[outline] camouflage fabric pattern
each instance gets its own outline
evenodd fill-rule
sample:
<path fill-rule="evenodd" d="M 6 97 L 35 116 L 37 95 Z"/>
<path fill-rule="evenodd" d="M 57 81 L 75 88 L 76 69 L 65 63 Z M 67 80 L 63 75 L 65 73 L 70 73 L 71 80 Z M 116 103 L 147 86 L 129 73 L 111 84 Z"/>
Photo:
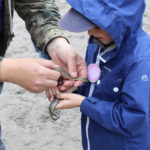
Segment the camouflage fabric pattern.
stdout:
<path fill-rule="evenodd" d="M 15 9 L 20 17 L 25 21 L 26 27 L 29 32 L 34 43 L 39 49 L 44 50 L 48 42 L 57 37 L 62 37 L 67 38 L 67 37 L 63 30 L 58 27 L 57 24 L 57 23 L 60 18 L 60 16 L 58 12 L 58 8 L 56 7 L 55 2 L 54 0 L 11 0 L 12 14 L 13 14 L 14 9 Z M 4 0 L 5 2 L 5 11 L 4 9 L 5 15 L 5 20 L 4 37 L 5 37 L 3 50 L 1 50 L 0 49 L 1 52 L 4 51 L 0 55 L 4 55 L 4 54 L 9 43 L 12 37 L 12 35 L 10 31 L 10 25 L 9 16 L 10 16 L 8 8 L 8 0 Z"/>

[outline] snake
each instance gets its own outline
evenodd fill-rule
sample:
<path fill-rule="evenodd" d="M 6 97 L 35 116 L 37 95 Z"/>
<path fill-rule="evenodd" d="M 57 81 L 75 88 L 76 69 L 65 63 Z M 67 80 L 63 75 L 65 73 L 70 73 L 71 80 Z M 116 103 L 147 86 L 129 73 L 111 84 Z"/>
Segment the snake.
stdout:
<path fill-rule="evenodd" d="M 58 80 L 58 85 L 62 85 L 63 83 L 63 78 L 76 81 L 79 80 L 84 82 L 88 82 L 89 81 L 81 77 L 73 78 L 72 78 L 66 70 L 60 67 L 56 67 L 55 69 L 54 67 L 54 70 L 60 72 L 61 74 L 61 76 Z M 49 108 L 49 112 L 52 119 L 55 121 L 60 118 L 60 114 L 59 113 L 56 109 L 57 104 L 61 101 L 62 100 L 60 100 L 57 98 L 54 99 L 54 100 L 50 102 Z"/>
<path fill-rule="evenodd" d="M 57 99 L 53 100 L 50 104 L 49 108 L 49 112 L 51 117 L 54 121 L 60 118 L 59 112 L 55 109 L 57 105 L 60 101 L 59 99 Z"/>

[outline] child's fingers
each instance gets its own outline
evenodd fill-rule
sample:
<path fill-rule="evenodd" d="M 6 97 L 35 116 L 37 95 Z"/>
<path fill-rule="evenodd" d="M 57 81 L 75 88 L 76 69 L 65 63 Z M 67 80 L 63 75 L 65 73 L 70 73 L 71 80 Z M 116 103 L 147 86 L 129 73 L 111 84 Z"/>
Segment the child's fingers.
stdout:
<path fill-rule="evenodd" d="M 70 102 L 70 101 L 65 99 L 65 100 L 60 101 L 57 105 L 56 108 L 57 109 L 68 109 L 73 108 Z"/>
<path fill-rule="evenodd" d="M 70 99 L 70 96 L 73 94 L 67 93 L 60 93 L 59 98 L 62 99 Z"/>
<path fill-rule="evenodd" d="M 56 96 L 57 97 L 59 97 L 60 93 L 59 89 L 57 87 L 55 88 Z"/>
<path fill-rule="evenodd" d="M 53 94 L 52 88 L 49 88 L 48 90 L 49 98 L 54 95 Z"/>
<path fill-rule="evenodd" d="M 70 80 L 66 80 L 65 82 L 64 80 L 64 86 L 69 87 L 73 87 L 74 81 Z"/>
<path fill-rule="evenodd" d="M 49 100 L 53 101 L 54 100 L 54 96 L 53 92 L 51 88 L 50 88 L 46 90 L 45 91 L 46 96 Z"/>
<path fill-rule="evenodd" d="M 83 81 L 77 80 L 79 81 L 74 82 L 74 87 L 77 87 L 83 84 Z"/>
<path fill-rule="evenodd" d="M 56 98 L 54 97 L 59 97 L 60 93 L 60 92 L 57 87 L 55 88 L 50 88 L 46 90 L 45 89 L 45 93 L 47 97 L 50 101 L 52 101 Z"/>
<path fill-rule="evenodd" d="M 55 88 L 51 88 L 51 96 L 58 97 L 60 93 L 60 92 L 56 86 Z"/>
<path fill-rule="evenodd" d="M 73 93 L 76 89 L 77 91 L 77 87 L 73 87 L 69 89 L 65 92 L 69 93 Z"/>
<path fill-rule="evenodd" d="M 65 91 L 69 89 L 70 87 L 64 85 L 60 85 L 62 86 L 59 86 L 59 90 L 61 91 Z"/>
<path fill-rule="evenodd" d="M 52 88 L 50 89 L 51 91 L 51 96 L 56 96 L 56 88 Z"/>
<path fill-rule="evenodd" d="M 49 97 L 48 92 L 49 91 L 45 90 L 45 94 L 47 98 Z"/>
<path fill-rule="evenodd" d="M 69 80 L 65 80 L 64 78 L 63 84 L 60 86 L 59 87 L 60 91 L 66 91 L 72 87 L 73 87 L 74 81 Z"/>
<path fill-rule="evenodd" d="M 54 99 L 54 96 L 50 96 L 49 99 L 51 101 L 55 100 Z"/>
<path fill-rule="evenodd" d="M 60 99 L 68 99 L 68 93 L 60 93 L 59 98 Z"/>

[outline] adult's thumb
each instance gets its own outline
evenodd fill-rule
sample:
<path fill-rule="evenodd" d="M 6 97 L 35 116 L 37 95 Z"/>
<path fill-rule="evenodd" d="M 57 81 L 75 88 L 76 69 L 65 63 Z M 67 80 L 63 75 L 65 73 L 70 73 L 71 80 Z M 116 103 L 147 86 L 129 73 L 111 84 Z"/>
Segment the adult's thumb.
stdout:
<path fill-rule="evenodd" d="M 58 67 L 58 65 L 57 65 L 50 60 L 43 60 L 42 63 L 42 65 L 48 68 L 52 69 Z"/>

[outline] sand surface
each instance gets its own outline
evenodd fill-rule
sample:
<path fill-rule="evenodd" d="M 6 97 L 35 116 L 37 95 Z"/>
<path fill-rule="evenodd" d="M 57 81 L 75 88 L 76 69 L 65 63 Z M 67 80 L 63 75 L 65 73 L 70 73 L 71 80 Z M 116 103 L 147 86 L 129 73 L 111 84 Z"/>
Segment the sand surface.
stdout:
<path fill-rule="evenodd" d="M 61 118 L 55 122 L 51 120 L 48 110 L 49 102 L 46 97 L 44 93 L 35 95 L 37 94 L 30 93 L 18 86 L 10 83 L 6 83 L 3 92 L 0 96 L 0 117 L 2 128 L 3 128 L 2 137 L 7 149 L 8 150 L 82 150 L 81 142 L 80 125 L 80 113 L 79 109 L 67 110 L 61 111 Z M 14 29 L 15 37 L 12 42 L 7 53 L 7 57 L 38 57 L 35 51 L 29 35 L 25 28 L 24 22 L 15 13 L 14 20 Z M 70 40 L 72 45 L 79 51 L 82 56 L 84 56 L 85 49 L 87 38 L 87 33 L 77 34 L 70 33 Z M 146 11 L 144 17 L 144 27 L 150 35 L 150 0 L 147 0 L 147 6 Z M 60 8 L 61 15 L 70 8 L 63 0 L 57 0 L 57 3 Z"/>

